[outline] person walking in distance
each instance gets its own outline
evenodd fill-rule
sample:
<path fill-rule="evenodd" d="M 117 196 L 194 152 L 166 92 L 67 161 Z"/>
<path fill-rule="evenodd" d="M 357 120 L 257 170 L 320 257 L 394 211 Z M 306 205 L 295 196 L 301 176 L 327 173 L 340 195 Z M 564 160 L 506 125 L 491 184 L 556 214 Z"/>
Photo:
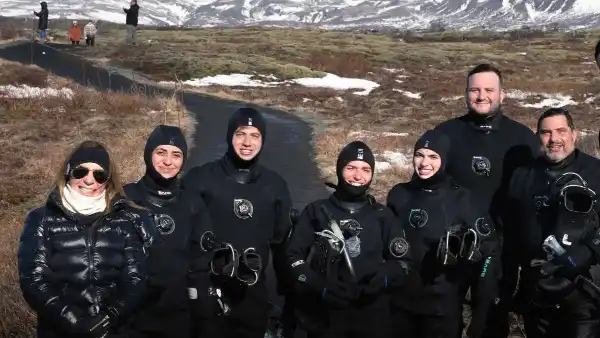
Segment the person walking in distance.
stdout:
<path fill-rule="evenodd" d="M 518 268 L 515 261 L 511 232 L 515 231 L 514 227 L 502 220 L 504 214 L 511 211 L 505 209 L 504 199 L 507 183 L 516 167 L 529 163 L 539 151 L 537 140 L 532 130 L 505 115 L 502 109 L 502 104 L 505 97 L 502 74 L 499 69 L 489 64 L 480 64 L 472 69 L 468 74 L 466 82 L 466 101 L 468 112 L 462 116 L 445 121 L 434 128 L 448 135 L 452 146 L 449 153 L 446 170 L 448 175 L 459 185 L 471 191 L 476 199 L 486 208 L 501 238 L 502 251 L 501 260 L 503 273 L 499 288 L 499 296 L 490 312 L 490 320 L 487 324 L 485 338 L 507 337 L 509 333 L 508 313 L 512 308 L 511 299 L 518 276 Z"/>
<path fill-rule="evenodd" d="M 213 222 L 213 231 L 218 241 L 229 243 L 228 249 L 219 252 L 212 262 L 212 280 L 213 286 L 220 289 L 231 311 L 225 316 L 215 316 L 199 324 L 200 328 L 196 336 L 220 338 L 228 337 L 245 338 L 264 338 L 268 321 L 269 303 L 265 272 L 271 253 L 278 284 L 283 281 L 278 277 L 284 274 L 285 267 L 282 263 L 285 256 L 284 245 L 292 226 L 291 217 L 293 210 L 287 183 L 280 175 L 259 164 L 259 160 L 267 134 L 267 126 L 261 113 L 252 108 L 245 107 L 237 110 L 231 117 L 229 121 L 225 140 L 228 146 L 226 153 L 221 159 L 191 169 L 184 178 L 185 187 L 204 200 Z M 224 255 L 226 264 L 222 263 Z"/>
<path fill-rule="evenodd" d="M 93 46 L 95 45 L 95 41 L 97 30 L 97 29 L 94 23 L 90 20 L 84 27 L 84 29 L 83 33 L 85 37 L 87 47 L 88 46 Z"/>
<path fill-rule="evenodd" d="M 45 42 L 47 38 L 48 21 L 49 13 L 47 4 L 44 0 L 40 3 L 41 9 L 40 13 L 35 11 L 33 13 L 39 18 L 38 22 L 38 26 L 39 36 L 41 41 Z"/>
<path fill-rule="evenodd" d="M 80 43 L 82 33 L 81 28 L 78 24 L 78 22 L 73 20 L 72 24 L 69 29 L 69 37 L 72 44 L 73 45 L 79 45 Z"/>
<path fill-rule="evenodd" d="M 131 0 L 129 8 L 122 8 L 126 14 L 126 37 L 125 41 L 127 45 L 136 45 L 136 34 L 138 23 L 139 10 L 140 8 L 138 4 L 137 5 L 137 0 Z"/>

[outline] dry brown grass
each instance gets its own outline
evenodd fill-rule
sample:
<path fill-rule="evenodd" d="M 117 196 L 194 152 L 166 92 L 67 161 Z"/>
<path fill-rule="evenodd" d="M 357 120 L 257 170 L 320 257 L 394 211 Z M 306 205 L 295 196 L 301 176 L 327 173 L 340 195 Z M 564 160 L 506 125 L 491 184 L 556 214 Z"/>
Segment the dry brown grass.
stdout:
<path fill-rule="evenodd" d="M 60 162 L 72 146 L 85 139 L 95 139 L 106 143 L 114 153 L 125 182 L 131 182 L 143 174 L 143 163 L 142 152 L 147 136 L 156 125 L 162 123 L 181 126 L 189 138 L 194 128 L 193 118 L 174 101 L 163 98 L 152 98 L 134 94 L 102 93 L 79 87 L 66 80 L 53 76 L 38 68 L 0 60 L 0 85 L 26 85 L 39 87 L 66 88 L 73 90 L 73 97 L 51 97 L 40 99 L 30 99 L 0 98 L 0 228 L 2 232 L 0 239 L 0 337 L 33 337 L 35 318 L 22 299 L 18 283 L 16 253 L 23 220 L 27 211 L 43 202 Z M 5 94 L 0 89 L 0 97 Z"/>

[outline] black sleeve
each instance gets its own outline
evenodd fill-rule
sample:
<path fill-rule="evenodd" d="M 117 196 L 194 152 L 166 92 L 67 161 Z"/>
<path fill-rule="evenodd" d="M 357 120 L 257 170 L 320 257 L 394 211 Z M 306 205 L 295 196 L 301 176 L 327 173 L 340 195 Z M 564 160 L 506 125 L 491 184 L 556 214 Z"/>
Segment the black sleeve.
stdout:
<path fill-rule="evenodd" d="M 114 302 L 109 306 L 109 310 L 115 319 L 116 316 L 118 322 L 122 322 L 133 314 L 138 307 L 145 296 L 147 276 L 147 264 L 144 244 L 139 236 L 135 228 L 132 224 L 124 228 L 126 240 L 126 244 L 124 250 L 124 264 L 121 271 L 121 278 L 118 287 L 118 294 Z"/>
<path fill-rule="evenodd" d="M 394 215 L 390 209 L 384 207 L 382 211 L 384 213 L 383 228 L 383 243 L 385 243 L 383 254 L 384 259 L 387 261 L 396 261 L 405 263 L 405 264 L 397 266 L 397 269 L 408 269 L 411 265 L 411 260 L 410 247 L 406 237 L 406 235 L 402 225 Z"/>
<path fill-rule="evenodd" d="M 288 265 L 292 268 L 305 264 L 305 260 L 307 259 L 308 253 L 315 239 L 315 229 L 313 225 L 314 205 L 310 203 L 304 210 L 300 216 L 289 239 L 288 244 L 285 249 L 286 256 Z"/>
<path fill-rule="evenodd" d="M 272 254 L 273 267 L 277 281 L 277 289 L 279 294 L 284 294 L 288 288 L 289 271 L 285 252 L 285 248 L 289 235 L 291 235 L 292 223 L 291 217 L 292 211 L 292 202 L 286 181 L 282 179 L 278 186 L 278 190 L 276 199 L 275 210 L 276 220 L 274 226 L 274 231 L 270 246 Z"/>
<path fill-rule="evenodd" d="M 462 205 L 461 209 L 467 211 L 464 217 L 464 221 L 469 231 L 478 237 L 481 260 L 472 264 L 470 273 L 468 275 L 473 277 L 470 282 L 471 290 L 471 296 L 473 311 L 473 315 L 469 329 L 469 337 L 478 337 L 482 334 L 487 319 L 487 315 L 491 307 L 493 300 L 497 297 L 498 289 L 497 289 L 501 271 L 500 262 L 500 244 L 495 227 L 491 218 L 482 206 L 479 208 L 474 200 L 469 193 L 469 197 L 465 199 L 467 203 Z"/>
<path fill-rule="evenodd" d="M 190 249 L 190 264 L 188 278 L 191 287 L 197 287 L 207 284 L 210 273 L 210 268 L 209 264 L 212 257 L 212 251 L 207 251 L 202 245 L 202 239 L 205 234 L 212 231 L 213 226 L 209 211 L 200 197 L 188 196 L 188 198 L 194 198 L 196 202 L 192 205 L 193 211 L 191 218 L 192 226 Z"/>
<path fill-rule="evenodd" d="M 61 294 L 60 290 L 55 288 L 47 278 L 51 273 L 48 263 L 50 256 L 50 247 L 47 241 L 45 225 L 43 220 L 45 209 L 36 209 L 27 214 L 18 249 L 18 260 L 19 282 L 25 300 L 32 309 L 37 313 L 38 317 L 53 322 L 68 331 L 72 329 L 84 315 L 83 311 L 72 304 Z"/>
<path fill-rule="evenodd" d="M 291 213 L 292 203 L 290 193 L 286 182 L 282 178 L 281 181 L 278 185 L 278 189 L 275 208 L 276 222 L 274 228 L 273 238 L 271 242 L 271 246 L 278 246 L 285 242 L 290 232 L 292 226 L 291 221 Z"/>
<path fill-rule="evenodd" d="M 388 193 L 386 201 L 386 205 L 392 213 L 396 218 L 401 218 L 401 210 L 404 205 L 408 202 L 409 196 L 403 184 L 398 184 L 392 188 Z"/>

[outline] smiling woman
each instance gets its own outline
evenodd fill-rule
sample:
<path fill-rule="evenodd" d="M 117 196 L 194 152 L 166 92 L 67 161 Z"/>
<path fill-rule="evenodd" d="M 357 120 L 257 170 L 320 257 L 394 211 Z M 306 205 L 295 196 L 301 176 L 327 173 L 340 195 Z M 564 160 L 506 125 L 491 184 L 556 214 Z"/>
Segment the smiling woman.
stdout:
<path fill-rule="evenodd" d="M 18 264 L 21 289 L 25 300 L 37 315 L 37 337 L 47 338 L 60 337 L 113 337 L 135 310 L 144 292 L 146 278 L 145 247 L 154 241 L 148 231 L 150 224 L 139 208 L 125 197 L 115 164 L 106 147 L 99 142 L 85 141 L 76 147 L 65 159 L 58 171 L 55 185 L 43 206 L 30 211 L 27 215 L 18 250 Z"/>

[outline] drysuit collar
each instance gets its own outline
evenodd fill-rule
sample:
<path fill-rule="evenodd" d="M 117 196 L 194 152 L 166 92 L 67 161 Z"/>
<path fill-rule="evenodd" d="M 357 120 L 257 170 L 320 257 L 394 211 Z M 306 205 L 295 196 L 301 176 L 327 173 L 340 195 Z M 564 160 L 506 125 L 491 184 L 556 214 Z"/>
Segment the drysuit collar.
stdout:
<path fill-rule="evenodd" d="M 574 151 L 561 161 L 557 162 L 551 162 L 544 156 L 542 156 L 544 166 L 546 171 L 550 176 L 555 177 L 565 172 L 576 160 L 580 151 L 575 147 Z"/>
<path fill-rule="evenodd" d="M 480 114 L 471 109 L 470 108 L 467 116 L 467 120 L 470 127 L 478 131 L 485 132 L 491 131 L 495 131 L 499 129 L 503 114 L 503 113 L 500 107 L 489 114 Z"/>

